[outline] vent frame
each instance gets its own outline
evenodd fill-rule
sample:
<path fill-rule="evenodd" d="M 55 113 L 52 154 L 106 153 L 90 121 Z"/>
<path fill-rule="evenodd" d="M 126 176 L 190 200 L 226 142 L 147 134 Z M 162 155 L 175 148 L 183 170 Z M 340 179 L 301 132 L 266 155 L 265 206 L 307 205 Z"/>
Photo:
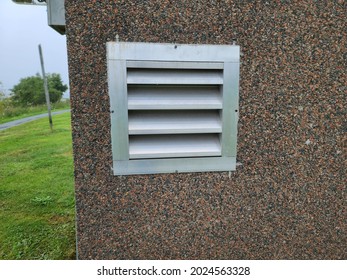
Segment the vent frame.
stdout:
<path fill-rule="evenodd" d="M 235 45 L 187 45 L 152 43 L 107 42 L 107 51 L 108 85 L 110 101 L 111 121 L 111 138 L 113 162 L 113 175 L 155 174 L 160 173 L 191 172 L 207 172 L 230 171 L 236 170 L 237 133 L 239 84 L 239 67 L 240 47 Z M 221 118 L 222 131 L 217 134 L 220 140 L 220 155 L 204 156 L 198 153 L 194 156 L 170 157 L 141 156 L 137 158 L 130 154 L 131 146 L 129 139 L 133 137 L 129 131 L 129 114 L 131 110 L 137 111 L 142 110 L 149 112 L 158 110 L 162 111 L 181 110 L 218 110 Z M 176 99 L 177 103 L 170 100 L 161 106 L 154 102 L 151 108 L 150 101 L 143 105 L 135 102 L 128 106 L 128 89 L 135 88 L 140 92 L 144 87 L 146 92 L 151 92 L 151 87 L 155 89 L 151 98 L 160 96 L 160 87 L 180 91 L 176 87 L 189 88 L 192 97 L 201 86 L 208 92 L 207 87 L 219 87 L 222 104 L 218 104 L 215 98 L 211 104 L 202 98 L 195 105 L 192 98 L 188 103 Z M 172 135 L 184 133 L 174 129 Z M 193 133 L 186 138 L 191 140 Z M 165 138 L 160 134 L 159 140 Z M 184 96 L 183 92 L 176 96 Z M 204 136 L 198 134 L 199 139 Z M 130 113 L 130 122 L 131 116 L 136 114 Z M 151 77 L 156 77 L 155 81 Z M 141 93 L 136 95 L 141 97 Z M 173 76 L 177 75 L 177 79 Z"/>

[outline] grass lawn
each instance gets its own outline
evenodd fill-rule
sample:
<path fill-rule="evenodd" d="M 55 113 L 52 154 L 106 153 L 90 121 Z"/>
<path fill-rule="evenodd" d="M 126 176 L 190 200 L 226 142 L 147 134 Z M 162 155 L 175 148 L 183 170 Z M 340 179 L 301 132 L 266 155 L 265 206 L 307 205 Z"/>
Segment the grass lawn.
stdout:
<path fill-rule="evenodd" d="M 9 129 L 0 132 L 0 259 L 75 259 L 75 221 L 72 150 L 70 119 L 70 112 L 61 115 L 53 116 L 54 132 L 50 131 L 46 118 L 31 122 Z"/>

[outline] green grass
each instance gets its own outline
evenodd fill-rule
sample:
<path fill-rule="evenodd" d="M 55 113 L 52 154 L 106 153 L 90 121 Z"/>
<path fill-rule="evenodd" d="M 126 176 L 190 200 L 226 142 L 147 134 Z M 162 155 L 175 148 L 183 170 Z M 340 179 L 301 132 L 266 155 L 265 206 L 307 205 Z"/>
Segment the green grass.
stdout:
<path fill-rule="evenodd" d="M 61 115 L 53 116 L 54 131 L 52 133 L 45 118 L 9 129 L 0 132 L 0 259 L 75 259 L 75 221 L 72 150 L 70 120 L 70 112 Z"/>
<path fill-rule="evenodd" d="M 43 113 L 47 113 L 47 105 L 42 105 L 23 107 L 13 106 L 10 102 L 4 101 L 0 101 L 0 124 L 27 117 L 32 116 Z M 51 108 L 52 112 L 71 108 L 70 107 L 70 105 L 69 101 L 62 101 L 55 103 L 51 104 Z"/>

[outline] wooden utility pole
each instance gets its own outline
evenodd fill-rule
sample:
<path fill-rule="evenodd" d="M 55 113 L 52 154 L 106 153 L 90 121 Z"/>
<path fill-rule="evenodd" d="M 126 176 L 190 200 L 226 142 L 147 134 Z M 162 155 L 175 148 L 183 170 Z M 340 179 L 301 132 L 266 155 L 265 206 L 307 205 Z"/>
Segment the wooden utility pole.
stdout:
<path fill-rule="evenodd" d="M 44 66 L 44 62 L 43 58 L 41 45 L 39 43 L 38 49 L 39 47 L 39 51 L 41 66 L 44 83 L 44 88 L 46 100 L 48 111 L 49 122 L 51 130 L 53 130 L 53 124 L 52 120 L 51 111 L 50 101 L 48 87 L 47 78 L 45 72 Z"/>

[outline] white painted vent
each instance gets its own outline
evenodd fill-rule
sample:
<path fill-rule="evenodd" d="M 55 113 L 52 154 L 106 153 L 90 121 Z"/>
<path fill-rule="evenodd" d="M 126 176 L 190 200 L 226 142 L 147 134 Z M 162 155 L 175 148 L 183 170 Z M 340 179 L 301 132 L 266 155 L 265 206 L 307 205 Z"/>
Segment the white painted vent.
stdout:
<path fill-rule="evenodd" d="M 184 172 L 230 171 L 236 169 L 236 157 L 238 106 L 239 68 L 239 47 L 232 45 L 188 45 L 111 42 L 107 44 L 109 92 L 110 97 L 113 168 L 115 175 Z"/>

